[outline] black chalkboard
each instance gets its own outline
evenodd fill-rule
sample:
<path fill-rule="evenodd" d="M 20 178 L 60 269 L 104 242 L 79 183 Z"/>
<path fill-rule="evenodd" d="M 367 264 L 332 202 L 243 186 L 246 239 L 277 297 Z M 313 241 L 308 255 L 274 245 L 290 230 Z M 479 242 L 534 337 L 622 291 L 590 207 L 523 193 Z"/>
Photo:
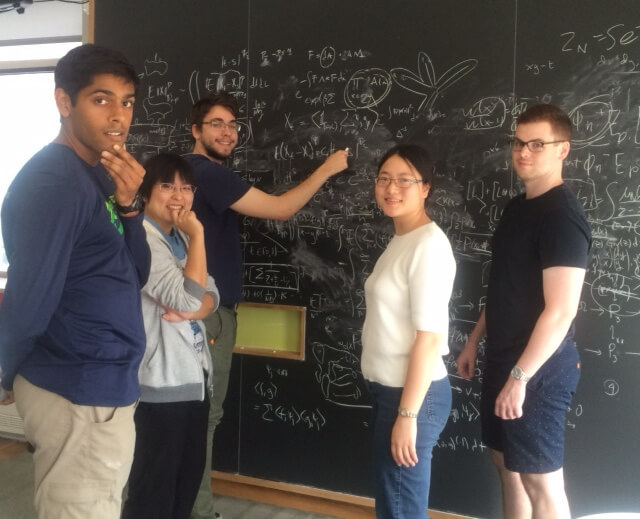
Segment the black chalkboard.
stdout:
<path fill-rule="evenodd" d="M 393 230 L 373 203 L 372 181 L 378 156 L 394 143 L 409 140 L 428 144 L 437 158 L 437 179 L 429 212 L 451 239 L 459 267 L 451 308 L 450 369 L 455 401 L 450 420 L 434 453 L 431 507 L 487 519 L 500 516 L 499 485 L 479 435 L 479 384 L 455 377 L 455 359 L 483 304 L 492 235 L 505 202 L 520 190 L 505 143 L 520 112 L 529 105 L 540 101 L 557 103 L 569 111 L 577 129 L 564 176 L 584 205 L 594 233 L 594 246 L 577 321 L 577 340 L 583 362 L 582 382 L 568 416 L 565 472 L 567 490 L 575 516 L 606 511 L 640 511 L 638 449 L 639 418 L 634 410 L 640 396 L 636 375 L 640 366 L 640 67 L 640 4 L 635 0 L 491 1 L 459 0 L 380 2 L 361 0 L 271 1 L 191 0 L 187 2 L 109 0 L 96 2 L 95 41 L 125 51 L 141 73 L 142 84 L 128 146 L 140 157 L 162 150 L 189 152 L 191 145 L 188 116 L 192 100 L 220 87 L 235 92 L 242 104 L 243 139 L 230 164 L 248 181 L 270 192 L 281 192 L 301 180 L 334 149 L 349 146 L 351 171 L 330 180 L 307 207 L 286 223 L 243 219 L 246 300 L 307 306 L 306 362 L 236 355 L 224 421 L 216 436 L 215 469 L 360 495 L 371 495 L 368 429 L 369 402 L 359 369 L 360 333 L 364 312 L 362 285 Z"/>

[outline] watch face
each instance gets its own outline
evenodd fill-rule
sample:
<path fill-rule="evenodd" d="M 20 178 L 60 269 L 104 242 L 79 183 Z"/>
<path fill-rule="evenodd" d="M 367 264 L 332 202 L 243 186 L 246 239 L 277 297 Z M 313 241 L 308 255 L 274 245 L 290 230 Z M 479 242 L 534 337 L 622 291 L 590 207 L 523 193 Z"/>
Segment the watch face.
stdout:
<path fill-rule="evenodd" d="M 143 209 L 143 203 L 142 198 L 139 193 L 137 193 L 132 204 L 133 207 L 138 211 Z"/>
<path fill-rule="evenodd" d="M 518 366 L 514 366 L 511 371 L 511 373 L 510 373 L 512 377 L 518 380 L 524 380 L 525 382 L 529 380 L 529 377 L 527 377 L 523 370 Z"/>
<path fill-rule="evenodd" d="M 142 210 L 143 208 L 143 204 L 141 196 L 137 192 L 133 201 L 130 206 L 121 206 L 116 204 L 118 211 L 124 214 Z"/>

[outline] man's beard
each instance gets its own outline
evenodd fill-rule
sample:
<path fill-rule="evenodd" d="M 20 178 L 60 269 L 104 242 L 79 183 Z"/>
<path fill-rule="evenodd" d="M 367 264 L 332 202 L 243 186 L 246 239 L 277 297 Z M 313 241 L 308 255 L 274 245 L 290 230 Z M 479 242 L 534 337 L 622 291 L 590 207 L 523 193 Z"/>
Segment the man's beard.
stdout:
<path fill-rule="evenodd" d="M 208 157 L 215 161 L 219 162 L 223 162 L 230 156 L 221 154 L 211 147 L 204 144 L 204 148 Z"/>

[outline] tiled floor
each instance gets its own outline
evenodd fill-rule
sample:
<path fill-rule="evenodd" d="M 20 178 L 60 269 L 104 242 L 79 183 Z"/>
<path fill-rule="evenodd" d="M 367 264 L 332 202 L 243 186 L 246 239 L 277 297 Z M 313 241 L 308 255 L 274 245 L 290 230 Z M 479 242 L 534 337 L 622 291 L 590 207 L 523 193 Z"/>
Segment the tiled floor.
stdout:
<path fill-rule="evenodd" d="M 26 452 L 25 444 L 8 440 L 0 439 L 0 519 L 36 519 L 36 514 L 32 502 L 33 492 L 32 488 L 33 474 L 33 468 L 31 454 Z M 217 502 L 222 519 L 328 519 L 333 516 L 320 515 L 227 497 L 219 496 Z"/>

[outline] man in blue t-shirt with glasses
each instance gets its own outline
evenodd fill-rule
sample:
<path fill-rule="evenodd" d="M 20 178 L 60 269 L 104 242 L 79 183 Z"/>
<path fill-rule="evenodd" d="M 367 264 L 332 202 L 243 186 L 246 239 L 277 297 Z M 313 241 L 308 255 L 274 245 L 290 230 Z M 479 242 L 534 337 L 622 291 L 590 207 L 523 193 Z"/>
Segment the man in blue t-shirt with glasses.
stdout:
<path fill-rule="evenodd" d="M 221 299 L 219 309 L 204 320 L 213 359 L 213 391 L 209 420 L 207 464 L 192 515 L 192 519 L 212 519 L 220 516 L 214 512 L 210 481 L 211 457 L 211 442 L 215 429 L 222 417 L 236 332 L 236 304 L 242 300 L 243 265 L 239 226 L 239 215 L 278 220 L 286 220 L 302 208 L 330 177 L 347 168 L 347 150 L 339 150 L 330 155 L 309 177 L 293 188 L 279 195 L 271 195 L 247 183 L 223 163 L 232 153 L 238 142 L 240 127 L 238 120 L 239 107 L 235 98 L 227 92 L 219 92 L 195 102 L 192 109 L 191 125 L 194 142 L 193 152 L 185 157 L 193 167 L 198 188 L 195 195 L 193 209 L 204 226 L 208 272 L 216 279 Z"/>

